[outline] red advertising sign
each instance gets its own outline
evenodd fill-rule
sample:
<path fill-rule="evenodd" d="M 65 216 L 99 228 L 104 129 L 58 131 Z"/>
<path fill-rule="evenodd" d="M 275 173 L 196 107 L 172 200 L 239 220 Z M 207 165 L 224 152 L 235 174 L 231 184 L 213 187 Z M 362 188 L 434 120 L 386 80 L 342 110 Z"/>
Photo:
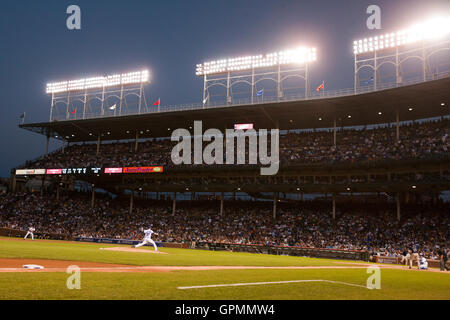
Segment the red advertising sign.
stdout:
<path fill-rule="evenodd" d="M 154 167 L 127 167 L 123 168 L 123 173 L 159 173 L 163 172 L 163 167 L 161 166 L 158 166 Z"/>
<path fill-rule="evenodd" d="M 235 130 L 244 130 L 253 129 L 253 124 L 251 123 L 247 124 L 235 124 L 234 126 Z"/>
<path fill-rule="evenodd" d="M 105 174 L 118 173 L 122 173 L 123 168 L 105 168 L 104 171 Z"/>
<path fill-rule="evenodd" d="M 51 175 L 62 174 L 62 169 L 47 169 L 46 172 L 46 174 Z"/>

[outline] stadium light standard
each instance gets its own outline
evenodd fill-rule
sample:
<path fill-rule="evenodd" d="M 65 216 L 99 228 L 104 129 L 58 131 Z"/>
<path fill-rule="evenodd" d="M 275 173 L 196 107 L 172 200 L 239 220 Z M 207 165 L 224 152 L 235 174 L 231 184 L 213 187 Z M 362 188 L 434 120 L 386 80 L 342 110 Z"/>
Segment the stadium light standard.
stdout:
<path fill-rule="evenodd" d="M 119 116 L 121 114 L 123 103 L 128 95 L 134 95 L 139 98 L 138 105 L 138 113 L 141 113 L 142 103 L 144 98 L 143 93 L 144 85 L 150 83 L 150 77 L 148 69 L 141 71 L 88 78 L 47 83 L 46 88 L 46 93 L 51 95 L 50 120 L 52 122 L 55 109 L 58 103 L 66 105 L 65 120 L 69 120 L 71 114 L 77 115 L 77 110 L 75 107 L 71 113 L 71 103 L 79 101 L 83 104 L 83 109 L 82 118 L 86 119 L 86 112 L 89 107 L 89 101 L 95 99 L 101 101 L 101 116 L 105 115 L 105 103 L 108 98 L 114 97 L 119 100 Z M 109 109 L 114 111 L 114 116 L 116 113 L 116 104 Z"/>
<path fill-rule="evenodd" d="M 277 85 L 277 99 L 282 98 L 283 94 L 281 86 L 283 81 L 291 77 L 297 77 L 305 80 L 305 97 L 307 97 L 309 88 L 308 75 L 308 65 L 317 60 L 316 48 L 299 47 L 295 49 L 282 51 L 263 55 L 247 56 L 224 59 L 206 62 L 196 65 L 196 75 L 203 78 L 204 82 L 203 95 L 203 106 L 209 104 L 210 98 L 209 89 L 214 86 L 222 86 L 226 88 L 226 100 L 227 104 L 232 104 L 232 86 L 238 83 L 245 83 L 251 86 L 251 102 L 253 103 L 255 96 L 263 96 L 263 89 L 259 92 L 255 91 L 255 86 L 260 82 L 264 80 L 273 80 Z"/>
<path fill-rule="evenodd" d="M 364 68 L 371 68 L 373 71 L 373 77 L 369 79 L 368 84 L 373 81 L 373 88 L 377 91 L 378 77 L 377 72 L 381 66 L 388 63 L 394 65 L 396 69 L 396 82 L 399 86 L 403 81 L 400 71 L 400 67 L 403 62 L 409 59 L 414 58 L 421 60 L 423 81 L 427 81 L 427 68 L 428 58 L 437 52 L 450 49 L 450 41 L 448 37 L 450 34 L 450 16 L 432 18 L 421 23 L 397 32 L 388 33 L 354 41 L 353 46 L 355 75 L 354 76 L 354 89 L 357 94 L 359 87 L 359 71 Z"/>

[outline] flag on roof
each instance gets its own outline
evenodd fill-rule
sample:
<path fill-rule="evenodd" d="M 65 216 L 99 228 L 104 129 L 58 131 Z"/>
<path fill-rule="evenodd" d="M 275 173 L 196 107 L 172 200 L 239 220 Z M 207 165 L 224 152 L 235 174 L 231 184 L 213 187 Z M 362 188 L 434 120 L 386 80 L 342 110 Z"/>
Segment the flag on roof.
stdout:
<path fill-rule="evenodd" d="M 323 81 L 320 86 L 319 85 L 316 89 L 317 92 L 319 92 L 324 89 L 324 81 Z"/>

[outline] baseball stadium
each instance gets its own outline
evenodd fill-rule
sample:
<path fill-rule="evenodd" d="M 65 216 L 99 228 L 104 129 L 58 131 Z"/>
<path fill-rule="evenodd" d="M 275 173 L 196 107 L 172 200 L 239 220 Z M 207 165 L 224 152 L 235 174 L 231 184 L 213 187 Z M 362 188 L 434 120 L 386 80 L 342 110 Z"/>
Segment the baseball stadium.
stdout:
<path fill-rule="evenodd" d="M 424 19 L 418 27 L 372 32 L 373 37 L 348 42 L 354 65 L 353 88 L 329 90 L 326 81 L 313 82 L 314 66 L 328 54 L 302 44 L 275 52 L 205 61 L 193 68 L 203 87 L 200 103 L 165 106 L 163 98 L 149 99 L 147 89 L 155 80 L 150 69 L 46 83 L 49 113 L 45 121 L 26 121 L 23 113 L 18 128 L 42 142 L 42 154 L 35 159 L 23 159 L 11 169 L 9 178 L 1 180 L 0 207 L 0 300 L 418 300 L 450 300 L 450 292 L 450 162 L 450 15 L 440 19 Z"/>

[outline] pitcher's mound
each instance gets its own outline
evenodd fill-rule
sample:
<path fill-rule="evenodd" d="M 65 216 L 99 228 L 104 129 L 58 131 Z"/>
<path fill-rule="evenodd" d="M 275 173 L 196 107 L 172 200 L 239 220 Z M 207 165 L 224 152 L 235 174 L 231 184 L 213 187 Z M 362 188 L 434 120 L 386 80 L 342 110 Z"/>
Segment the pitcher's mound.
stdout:
<path fill-rule="evenodd" d="M 118 251 L 121 252 L 134 252 L 143 253 L 162 254 L 167 254 L 169 253 L 158 251 L 150 250 L 133 248 L 119 247 L 111 247 L 107 248 L 100 248 L 100 250 Z"/>

